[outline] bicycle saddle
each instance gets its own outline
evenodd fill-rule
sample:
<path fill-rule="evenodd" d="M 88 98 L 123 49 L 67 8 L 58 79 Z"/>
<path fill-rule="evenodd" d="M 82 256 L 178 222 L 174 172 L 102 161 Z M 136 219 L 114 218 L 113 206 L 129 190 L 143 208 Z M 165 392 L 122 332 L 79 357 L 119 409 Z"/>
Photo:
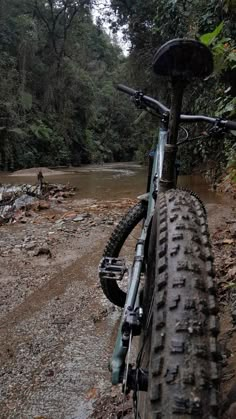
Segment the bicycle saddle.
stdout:
<path fill-rule="evenodd" d="M 172 78 L 178 78 L 186 80 L 190 80 L 194 78 L 204 78 L 211 74 L 213 70 L 213 59 L 211 51 L 203 44 L 195 40 L 187 39 L 174 39 L 164 44 L 156 53 L 153 60 L 153 68 L 155 73 L 162 76 L 168 76 Z"/>

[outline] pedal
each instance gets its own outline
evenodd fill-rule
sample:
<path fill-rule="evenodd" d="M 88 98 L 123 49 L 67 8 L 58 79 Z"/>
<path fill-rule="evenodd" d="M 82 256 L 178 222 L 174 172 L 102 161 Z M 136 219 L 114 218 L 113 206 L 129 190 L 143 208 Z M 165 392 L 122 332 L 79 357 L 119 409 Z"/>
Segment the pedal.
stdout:
<path fill-rule="evenodd" d="M 125 264 L 125 259 L 123 258 L 104 257 L 101 261 L 99 267 L 99 275 L 100 279 L 110 279 L 118 281 L 120 281 L 123 279 L 124 275 L 127 271 L 128 270 Z"/>

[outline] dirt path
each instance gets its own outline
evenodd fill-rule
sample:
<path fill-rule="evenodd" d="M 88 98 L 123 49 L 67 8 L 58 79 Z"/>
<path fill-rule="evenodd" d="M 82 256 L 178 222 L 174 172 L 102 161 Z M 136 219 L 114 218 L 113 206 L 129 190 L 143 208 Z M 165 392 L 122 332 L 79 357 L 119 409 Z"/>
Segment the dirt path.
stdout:
<path fill-rule="evenodd" d="M 120 312 L 105 300 L 98 285 L 97 276 L 97 268 L 103 247 L 114 225 L 132 201 L 128 200 L 106 203 L 102 205 L 94 201 L 69 200 L 58 210 L 46 210 L 21 224 L 1 226 L 0 243 L 0 264 L 1 268 L 0 293 L 1 326 L 0 345 L 1 364 L 0 381 L 1 386 L 0 401 L 1 418 L 38 419 L 85 419 L 90 416 L 103 419 L 116 418 L 120 410 L 120 398 L 110 384 L 107 365 L 112 349 Z M 227 290 L 232 284 L 235 266 L 235 223 L 227 224 L 227 221 L 236 219 L 235 207 L 211 204 L 208 205 L 209 221 L 216 257 L 217 278 L 220 289 L 222 335 L 221 340 L 224 345 L 225 362 L 223 387 L 226 392 L 234 380 L 236 364 L 232 350 L 236 344 L 229 303 L 232 299 Z M 129 414 L 129 401 L 125 407 Z"/>

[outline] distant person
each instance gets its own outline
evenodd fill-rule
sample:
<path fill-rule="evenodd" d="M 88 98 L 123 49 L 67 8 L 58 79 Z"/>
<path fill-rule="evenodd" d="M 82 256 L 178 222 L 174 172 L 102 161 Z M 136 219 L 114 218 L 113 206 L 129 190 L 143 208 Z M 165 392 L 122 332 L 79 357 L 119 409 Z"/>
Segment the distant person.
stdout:
<path fill-rule="evenodd" d="M 41 169 L 38 173 L 37 177 L 39 186 L 40 187 L 40 191 L 42 191 L 44 177 L 42 172 Z"/>

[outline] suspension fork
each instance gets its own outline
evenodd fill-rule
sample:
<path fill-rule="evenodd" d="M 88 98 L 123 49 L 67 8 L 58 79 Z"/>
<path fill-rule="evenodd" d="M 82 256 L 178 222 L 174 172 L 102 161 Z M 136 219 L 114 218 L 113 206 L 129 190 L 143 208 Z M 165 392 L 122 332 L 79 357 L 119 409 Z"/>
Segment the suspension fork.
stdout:
<path fill-rule="evenodd" d="M 132 330 L 132 335 L 138 334 L 141 329 L 141 313 L 139 310 L 140 301 L 139 294 L 139 289 L 141 273 L 144 261 L 145 246 L 147 237 L 155 206 L 155 200 L 158 190 L 159 180 L 161 176 L 164 157 L 164 151 L 167 138 L 167 127 L 164 123 L 162 128 L 160 128 L 158 143 L 156 146 L 151 177 L 152 181 L 150 185 L 149 198 L 148 203 L 147 216 L 144 222 L 141 234 L 136 246 L 134 261 L 132 267 L 129 281 L 130 285 L 127 294 L 126 301 L 122 316 L 112 357 L 110 364 L 110 368 L 112 375 L 112 385 L 121 384 L 125 365 L 125 360 L 128 350 L 129 335 Z"/>

